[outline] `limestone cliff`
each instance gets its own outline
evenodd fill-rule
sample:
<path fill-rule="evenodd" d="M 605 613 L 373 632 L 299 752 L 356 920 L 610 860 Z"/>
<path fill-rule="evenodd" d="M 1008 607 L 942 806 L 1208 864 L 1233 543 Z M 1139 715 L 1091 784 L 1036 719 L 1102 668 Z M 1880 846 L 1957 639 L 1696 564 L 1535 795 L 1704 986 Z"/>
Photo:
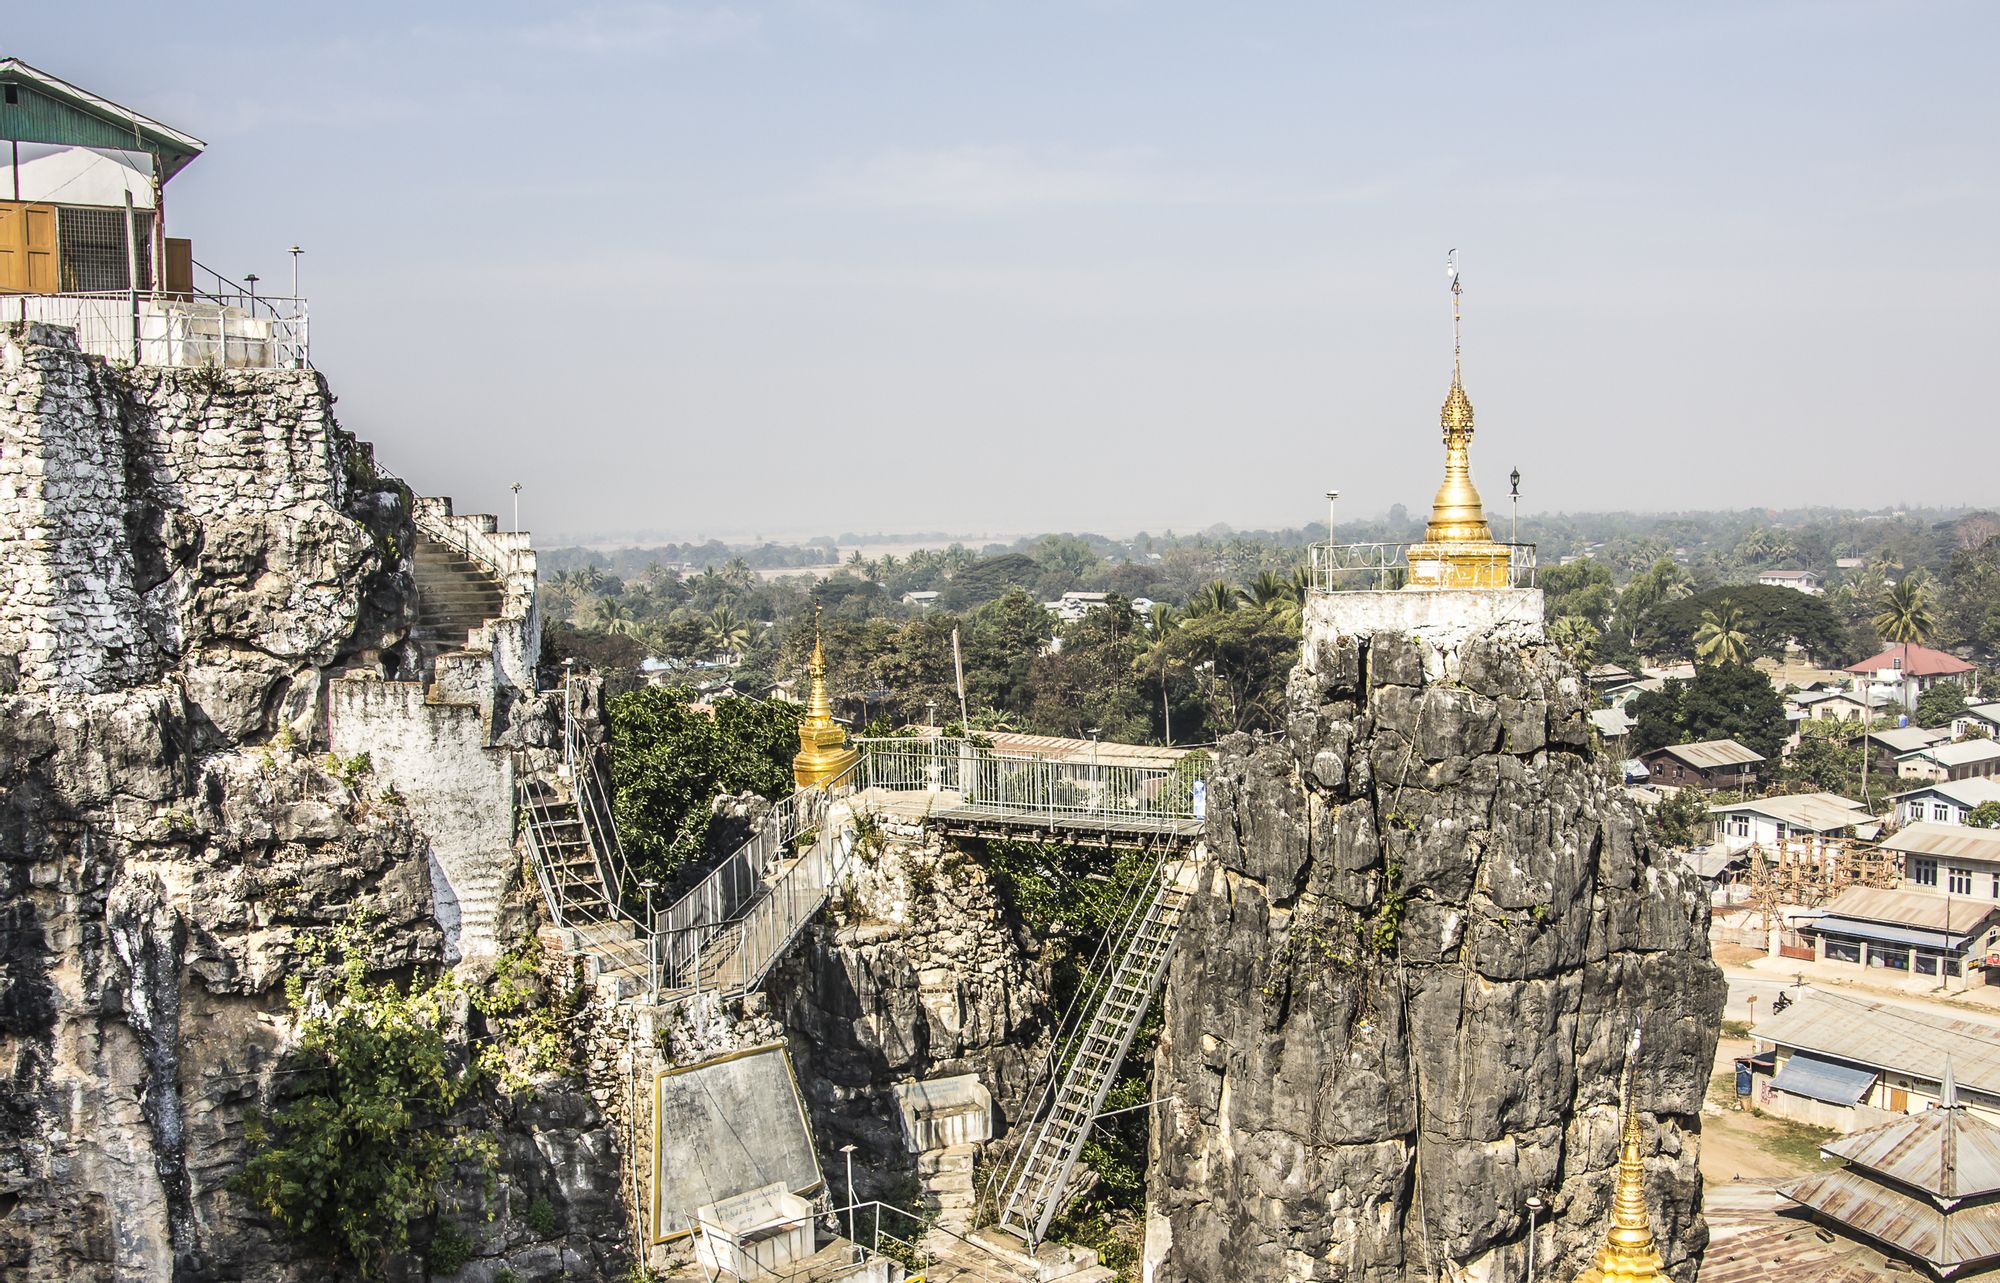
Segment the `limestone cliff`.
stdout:
<path fill-rule="evenodd" d="M 1189 907 L 1167 985 L 1156 1093 L 1173 1101 L 1155 1133 L 1147 1255 L 1152 1279 L 1203 1283 L 1224 1278 L 1394 1280 L 1522 1278 L 1527 1198 L 1538 1194 L 1550 1203 L 1537 1254 L 1545 1278 L 1571 1278 L 1605 1227 L 1617 1149 L 1617 1081 L 1632 1028 L 1643 1030 L 1636 1094 L 1656 1150 L 1648 1159 L 1648 1201 L 1670 1265 L 1685 1279 L 1703 1242 L 1694 1140 L 1724 989 L 1706 950 L 1707 901 L 1671 858 L 1656 851 L 1591 744 L 1582 679 L 1530 625 L 1516 621 L 1479 629 L 1344 629 L 1324 605 L 1308 616 L 1306 652 L 1292 679 L 1285 737 L 1225 744 L 1209 789 L 1207 878 Z"/>
<path fill-rule="evenodd" d="M 302 1259 L 228 1184 L 247 1156 L 243 1125 L 285 1098 L 281 1064 L 292 1029 L 284 982 L 301 971 L 311 938 L 337 923 L 367 923 L 378 975 L 434 975 L 444 956 L 423 832 L 377 777 L 361 785 L 319 765 L 330 676 L 356 665 L 394 677 L 403 666 L 415 603 L 405 557 L 413 539 L 410 497 L 335 420 L 325 382 L 306 370 L 123 369 L 79 354 L 68 332 L 33 326 L 0 329 L 0 546 L 9 575 L 0 588 L 0 1275 L 10 1280 L 305 1279 L 331 1276 L 322 1264 Z M 617 1268 L 624 1234 L 612 1145 L 591 1096 L 554 1082 L 537 1103 L 487 1096 L 455 1124 L 493 1132 L 505 1168 L 495 1207 L 477 1186 L 479 1252 L 506 1256 L 521 1279 Z M 555 1235 L 523 1228 L 526 1190 L 552 1205 Z"/>

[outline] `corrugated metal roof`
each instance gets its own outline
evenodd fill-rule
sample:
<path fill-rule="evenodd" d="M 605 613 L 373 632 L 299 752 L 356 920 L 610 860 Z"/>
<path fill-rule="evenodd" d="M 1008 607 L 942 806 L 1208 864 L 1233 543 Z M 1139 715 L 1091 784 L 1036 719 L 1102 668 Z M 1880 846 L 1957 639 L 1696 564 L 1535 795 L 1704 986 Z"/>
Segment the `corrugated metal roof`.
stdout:
<path fill-rule="evenodd" d="M 1050 760 L 1077 763 L 1090 763 L 1094 759 L 1099 765 L 1171 768 L 1193 750 L 1107 742 L 1094 743 L 1090 740 L 1007 732 L 982 733 L 991 741 L 993 752 L 1003 755 L 1039 756 Z"/>
<path fill-rule="evenodd" d="M 1909 753 L 1921 750 L 1949 738 L 1950 731 L 1915 727 L 1904 727 L 1869 732 L 1868 738 L 1897 754 Z"/>
<path fill-rule="evenodd" d="M 1879 1076 L 1876 1071 L 1837 1063 L 1806 1052 L 1794 1052 L 1769 1084 L 1773 1089 L 1841 1106 L 1852 1106 L 1866 1096 Z"/>
<path fill-rule="evenodd" d="M 1825 915 L 1938 931 L 1968 933 L 1976 930 L 2000 909 L 2000 903 L 1944 895 L 1934 891 L 1917 891 L 1864 887 L 1851 887 L 1824 906 Z"/>
<path fill-rule="evenodd" d="M 1926 758 L 1946 767 L 1967 765 L 2000 758 L 2000 742 L 1986 739 L 1973 739 L 1962 741 L 1934 744 L 1911 755 Z"/>
<path fill-rule="evenodd" d="M 13 104 L 0 104 L 0 137 L 26 142 L 43 142 L 57 145 L 150 151 L 159 157 L 164 181 L 205 149 L 202 141 L 91 93 L 14 58 L 0 59 L 0 80 L 28 88 Z"/>
<path fill-rule="evenodd" d="M 1961 1107 L 1929 1110 L 1839 1138 L 1822 1147 L 1825 1151 L 1854 1165 L 1876 1171 L 1900 1183 L 1947 1198 L 1968 1198 L 2000 1191 L 2000 1127 Z"/>
<path fill-rule="evenodd" d="M 1659 751 L 1673 756 L 1698 769 L 1706 769 L 1753 764 L 1767 759 L 1731 738 L 1664 747 Z"/>
<path fill-rule="evenodd" d="M 1898 801 L 1926 794 L 1932 794 L 1967 807 L 1972 807 L 1989 800 L 2000 801 L 2000 777 L 1975 777 L 1956 781 L 1935 781 L 1891 796 L 1890 801 Z"/>
<path fill-rule="evenodd" d="M 1751 812 L 1784 822 L 1792 828 L 1821 833 L 1833 832 L 1871 818 L 1863 804 L 1828 792 L 1784 795 L 1710 807 L 1711 813 Z"/>
<path fill-rule="evenodd" d="M 1866 1067 L 1892 1070 L 1941 1084 L 1948 1056 L 1958 1084 L 1992 1095 L 2000 1095 L 2000 1022 L 1915 1008 L 1809 989 L 1783 1012 L 1768 1016 L 1751 1031 L 1756 1039 L 1797 1050 L 1805 1050 Z"/>
<path fill-rule="evenodd" d="M 1942 1270 L 1953 1270 L 2000 1255 L 2000 1204 L 1958 1207 L 1949 1213 L 1893 1187 L 1874 1180 L 1851 1168 L 1806 1177 L 1778 1188 L 1778 1193 L 1866 1236 L 1917 1257 Z"/>
<path fill-rule="evenodd" d="M 1967 860 L 2000 861 L 2000 830 L 1981 829 L 1968 826 L 1926 821 L 1909 825 L 1879 842 L 1879 846 L 1896 852 Z"/>
<path fill-rule="evenodd" d="M 1935 951 L 1958 952 L 1964 949 L 1970 939 L 1969 933 L 1910 928 L 1825 914 L 1816 918 L 1803 929 L 1824 934 L 1889 944 L 1918 947 Z"/>

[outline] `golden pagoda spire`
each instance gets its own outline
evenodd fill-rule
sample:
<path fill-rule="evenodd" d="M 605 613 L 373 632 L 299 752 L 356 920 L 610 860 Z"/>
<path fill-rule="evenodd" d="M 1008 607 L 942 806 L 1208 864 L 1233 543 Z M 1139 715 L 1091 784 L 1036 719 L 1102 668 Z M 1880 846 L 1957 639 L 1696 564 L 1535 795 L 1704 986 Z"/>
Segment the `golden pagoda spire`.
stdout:
<path fill-rule="evenodd" d="M 1593 1267 L 1578 1277 L 1578 1283 L 1671 1283 L 1651 1230 L 1646 1206 L 1644 1172 L 1645 1140 L 1634 1098 L 1633 1072 L 1640 1039 L 1635 1029 L 1630 1046 L 1622 1081 L 1622 1123 L 1620 1149 L 1611 1225 Z"/>
<path fill-rule="evenodd" d="M 1470 475 L 1469 448 L 1474 431 L 1474 412 L 1462 383 L 1461 286 L 1456 248 L 1447 257 L 1453 309 L 1454 361 L 1452 382 L 1441 412 L 1441 426 L 1446 453 L 1444 478 L 1436 494 L 1424 541 L 1408 550 L 1410 588 L 1503 588 L 1509 586 L 1510 551 L 1495 542 L 1483 511 L 1483 503 Z"/>
<path fill-rule="evenodd" d="M 825 680 L 826 666 L 820 625 L 819 606 L 815 604 L 815 642 L 809 663 L 810 686 L 805 715 L 798 729 L 801 748 L 794 760 L 795 781 L 800 788 L 825 787 L 858 760 L 859 752 L 848 744 L 845 730 L 833 719 L 831 702 Z"/>

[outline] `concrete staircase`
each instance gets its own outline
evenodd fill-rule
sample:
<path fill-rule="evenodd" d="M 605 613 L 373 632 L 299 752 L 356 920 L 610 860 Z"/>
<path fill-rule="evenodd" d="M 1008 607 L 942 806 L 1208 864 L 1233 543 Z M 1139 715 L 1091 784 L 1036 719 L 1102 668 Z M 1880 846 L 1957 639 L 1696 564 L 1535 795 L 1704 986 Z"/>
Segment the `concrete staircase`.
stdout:
<path fill-rule="evenodd" d="M 450 545 L 419 535 L 411 552 L 411 568 L 418 594 L 418 618 L 411 634 L 423 656 L 426 672 L 437 655 L 466 646 L 470 632 L 504 613 L 503 586 L 486 569 Z"/>

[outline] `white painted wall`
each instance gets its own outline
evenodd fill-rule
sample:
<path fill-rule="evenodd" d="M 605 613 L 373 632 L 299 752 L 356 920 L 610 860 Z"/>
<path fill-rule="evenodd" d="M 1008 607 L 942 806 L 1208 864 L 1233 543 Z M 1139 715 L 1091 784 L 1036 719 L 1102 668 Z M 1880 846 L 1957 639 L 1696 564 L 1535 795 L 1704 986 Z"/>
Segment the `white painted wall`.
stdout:
<path fill-rule="evenodd" d="M 124 207 L 127 191 L 138 209 L 152 209 L 154 205 L 150 155 L 140 152 L 23 142 L 16 144 L 0 143 L 0 198 L 47 203 Z"/>

